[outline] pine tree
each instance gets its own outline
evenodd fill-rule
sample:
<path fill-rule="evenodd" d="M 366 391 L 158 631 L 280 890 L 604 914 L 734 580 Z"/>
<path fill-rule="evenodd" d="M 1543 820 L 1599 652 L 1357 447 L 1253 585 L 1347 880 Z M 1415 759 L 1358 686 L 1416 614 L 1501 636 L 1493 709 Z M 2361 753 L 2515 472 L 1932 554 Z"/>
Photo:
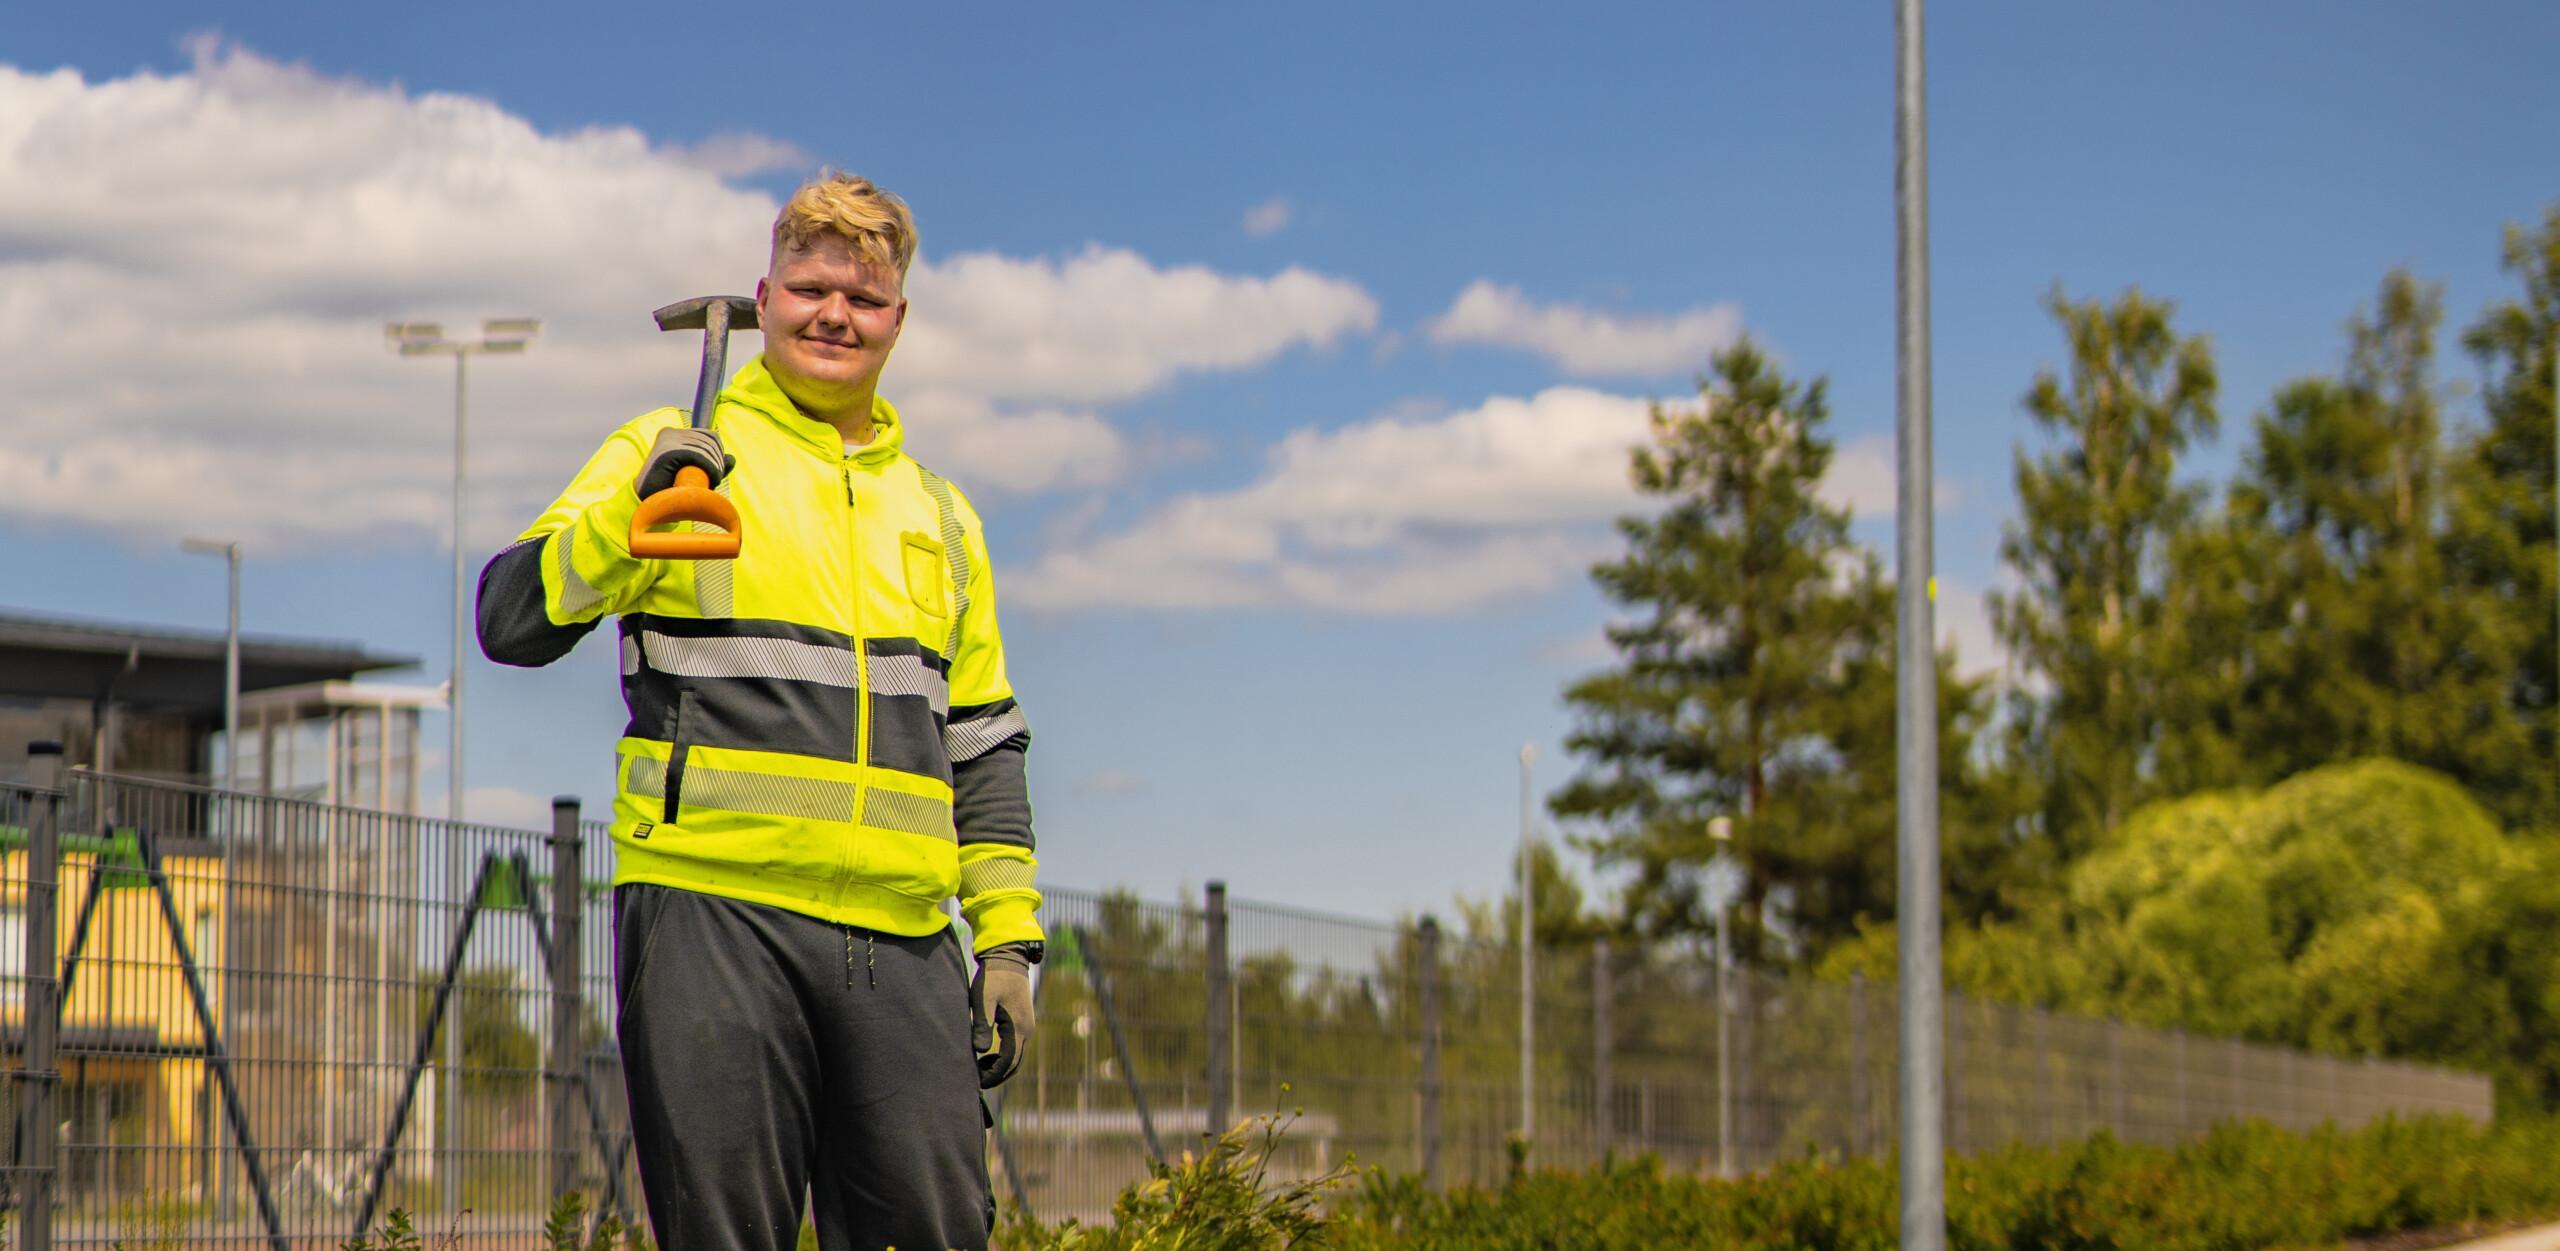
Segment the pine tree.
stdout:
<path fill-rule="evenodd" d="M 1890 917 L 1893 891 L 1892 592 L 1874 554 L 1850 541 L 1848 511 L 1824 501 L 1817 490 L 1832 457 L 1822 379 L 1802 386 L 1781 377 L 1747 341 L 1718 354 L 1696 410 L 1654 409 L 1652 443 L 1634 453 L 1634 484 L 1666 504 L 1658 514 L 1621 519 L 1627 554 L 1592 571 L 1603 592 L 1639 615 L 1608 630 L 1621 664 L 1574 684 L 1566 694 L 1579 719 L 1567 745 L 1587 763 L 1551 803 L 1558 815 L 1592 822 L 1601 832 L 1579 840 L 1603 864 L 1635 869 L 1625 908 L 1645 934 L 1697 936 L 1712 928 L 1704 871 L 1716 853 L 1708 822 L 1729 816 L 1742 877 L 1735 942 L 1745 953 L 1806 955 L 1854 931 L 1858 920 Z M 1967 763 L 1980 688 L 1955 679 L 1942 657 L 1942 767 L 1958 784 L 1955 827 L 1985 832 Z M 1992 862 L 1983 837 L 1960 838 L 1959 863 Z M 1998 874 L 1987 867 L 1966 880 L 1991 892 Z"/>
<path fill-rule="evenodd" d="M 2388 756 L 2427 765 L 2474 785 L 2514 774 L 2530 752 L 2522 724 L 2511 714 L 2506 687 L 2517 642 L 2514 615 L 2489 594 L 2449 584 L 2443 542 L 2445 481 L 2434 345 L 2441 319 L 2441 294 L 2401 271 L 2386 277 L 2374 313 L 2350 323 L 2350 351 L 2344 375 L 2289 383 L 2257 425 L 2257 444 L 2232 494 L 2232 516 L 2262 530 L 2256 631 L 2238 639 L 2252 654 L 2255 682 L 2237 692 L 2254 782 L 2270 782 L 2320 764 L 2362 756 Z"/>
<path fill-rule="evenodd" d="M 2484 368 L 2486 426 L 2462 440 L 2452 456 L 2445 552 L 2452 583 L 2498 604 L 2514 633 L 2507 684 L 2509 714 L 2529 729 L 2530 743 L 2504 776 L 2472 779 L 2490 806 L 2508 820 L 2547 827 L 2560 823 L 2560 795 L 2554 795 L 2554 760 L 2560 757 L 2560 654 L 2555 654 L 2555 595 L 2560 595 L 2560 564 L 2554 549 L 2554 361 L 2560 346 L 2560 205 L 2553 206 L 2537 231 L 2511 225 L 2504 236 L 2503 265 L 2523 283 L 2522 297 L 2495 304 L 2467 329 L 2463 343 Z"/>
<path fill-rule="evenodd" d="M 2026 410 L 2055 446 L 2037 458 L 2018 452 L 2016 474 L 2021 517 L 2005 529 L 2001 552 L 2020 590 L 1991 599 L 1994 626 L 2037 695 L 2020 700 L 2015 753 L 2042 773 L 2041 819 L 2053 853 L 2065 862 L 2122 822 L 2156 787 L 2153 768 L 2171 703 L 2169 679 L 2177 653 L 2161 582 L 2170 551 L 2194 520 L 2202 492 L 2176 480 L 2177 460 L 2193 442 L 2217 432 L 2217 379 L 2209 345 L 2200 337 L 2180 337 L 2170 326 L 2172 307 L 2134 290 L 2110 304 L 2051 296 L 2048 303 L 2071 348 L 2067 378 L 2042 370 L 2025 399 Z"/>

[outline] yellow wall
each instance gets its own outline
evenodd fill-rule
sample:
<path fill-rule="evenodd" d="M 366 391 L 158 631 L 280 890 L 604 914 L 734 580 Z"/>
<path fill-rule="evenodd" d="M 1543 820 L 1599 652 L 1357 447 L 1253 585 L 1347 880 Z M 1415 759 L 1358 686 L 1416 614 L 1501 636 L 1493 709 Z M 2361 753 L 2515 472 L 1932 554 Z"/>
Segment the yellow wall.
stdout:
<path fill-rule="evenodd" d="M 205 1039 L 157 895 L 144 876 L 131 869 L 117 869 L 111 857 L 109 884 L 100 897 L 63 1012 L 62 1027 L 66 1035 L 95 1030 L 146 1030 L 157 1046 L 201 1052 Z M 157 1144 L 195 1144 L 206 1128 L 198 1125 L 199 1093 L 208 1076 L 201 1058 L 144 1053 L 126 1057 L 93 1057 L 63 1066 L 66 1084 L 87 1080 L 139 1082 L 146 1093 L 146 1141 Z M 224 960 L 223 861 L 217 857 L 169 855 L 162 862 L 216 1021 L 221 1010 L 222 978 L 212 970 Z M 78 915 L 96 869 L 97 855 L 75 851 L 62 856 L 57 897 L 56 960 L 68 953 Z M 173 1190 L 199 1184 L 200 1153 L 192 1149 L 148 1152 L 142 1184 L 154 1190 Z M 0 856 L 0 905 L 16 906 L 23 925 L 28 854 L 20 847 Z M 0 1019 L 23 1030 L 26 1003 L 24 993 L 0 1006 Z"/>
<path fill-rule="evenodd" d="M 200 1048 L 204 1040 L 157 895 L 137 871 L 110 866 L 110 885 L 102 893 L 63 1014 L 63 1031 L 147 1027 L 161 1046 Z M 211 1005 L 219 1020 L 221 978 L 209 970 L 221 963 L 224 944 L 222 861 L 217 857 L 169 855 L 162 860 L 190 947 L 198 943 L 199 916 L 209 923 L 212 951 L 194 951 Z M 68 953 L 80 906 L 89 889 L 97 857 L 88 853 L 67 853 L 62 859 L 57 899 L 56 958 Z M 25 908 L 26 852 L 16 848 L 0 856 L 0 903 Z M 14 1024 L 24 1022 L 24 999 L 5 1006 L 5 1019 Z"/>

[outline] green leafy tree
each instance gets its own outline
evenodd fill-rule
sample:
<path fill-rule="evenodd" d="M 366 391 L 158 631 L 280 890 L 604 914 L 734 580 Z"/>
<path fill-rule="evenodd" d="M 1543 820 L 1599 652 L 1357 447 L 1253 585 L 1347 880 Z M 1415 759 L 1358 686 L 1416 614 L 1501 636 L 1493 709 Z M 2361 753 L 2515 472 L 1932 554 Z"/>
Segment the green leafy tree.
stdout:
<path fill-rule="evenodd" d="M 1950 930 L 1945 965 L 1950 986 L 1981 997 L 2344 1054 L 2424 1059 L 2497 1074 L 2504 1094 L 2549 1107 L 2560 1087 L 2560 958 L 2545 938 L 2560 918 L 2560 850 L 2509 836 L 2467 790 L 2446 776 L 2395 760 L 2364 760 L 2321 766 L 2262 790 L 2219 790 L 2149 805 L 2070 869 L 2064 893 L 2029 918 Z M 1894 934 L 1876 927 L 1826 960 L 1825 975 L 1893 976 Z"/>
<path fill-rule="evenodd" d="M 2020 590 L 1991 598 L 1994 626 L 2017 664 L 2045 693 L 2020 705 L 2017 753 L 2042 773 L 2041 820 L 2063 862 L 2121 823 L 2155 787 L 2145 765 L 2154 757 L 2170 702 L 2165 683 L 2175 658 L 2162 584 L 2169 549 L 2197 513 L 2202 491 L 2177 479 L 2178 457 L 2218 429 L 2217 376 L 2207 341 L 2174 332 L 2171 306 L 2134 290 L 2108 304 L 2053 295 L 2048 302 L 2071 350 L 2066 375 L 2042 370 L 2025 398 L 2025 409 L 2054 445 L 2037 457 L 2020 448 L 2015 466 L 2021 517 L 2006 528 L 2001 550 Z"/>
<path fill-rule="evenodd" d="M 2503 815 L 2547 828 L 2560 823 L 2560 795 L 2555 795 L 2552 764 L 2560 748 L 2560 655 L 2555 655 L 2555 573 L 2560 571 L 2554 548 L 2554 366 L 2560 338 L 2560 205 L 2553 206 L 2538 230 L 2509 225 L 2503 247 L 2504 265 L 2524 286 L 2520 297 L 2495 304 L 2467 329 L 2462 342 L 2483 367 L 2485 424 L 2462 441 L 2452 454 L 2450 507 L 2444 546 L 2454 585 L 2502 603 L 2514 634 L 2508 689 L 2511 714 L 2529 728 L 2531 744 L 2520 772 L 2484 777 L 2477 783 Z"/>
<path fill-rule="evenodd" d="M 1662 509 L 1619 521 L 1627 553 L 1592 570 L 1603 593 L 1635 616 L 1608 629 L 1620 663 L 1567 689 L 1578 723 L 1567 744 L 1585 764 L 1550 803 L 1555 813 L 1598 829 L 1579 841 L 1604 865 L 1633 868 L 1624 906 L 1635 929 L 1646 936 L 1700 936 L 1712 928 L 1704 871 L 1717 852 L 1709 822 L 1730 817 L 1741 885 L 1734 934 L 1740 952 L 1772 956 L 1805 955 L 1854 930 L 1859 918 L 1891 916 L 1893 883 L 1892 589 L 1873 553 L 1851 542 L 1848 510 L 1823 500 L 1819 488 L 1833 455 L 1824 380 L 1801 384 L 1784 377 L 1747 341 L 1717 354 L 1696 409 L 1654 408 L 1651 442 L 1633 454 L 1633 483 Z M 1957 679 L 1941 657 L 1943 773 L 1957 784 L 1959 814 L 1972 814 L 1971 733 L 1982 704 L 1978 686 Z M 1997 845 L 1984 820 L 1954 822 L 1968 851 Z"/>
<path fill-rule="evenodd" d="M 2443 534 L 2445 480 L 2434 344 L 2441 318 L 2440 294 L 2402 271 L 2387 276 L 2372 314 L 2350 322 L 2350 352 L 2343 376 L 2291 382 L 2256 424 L 2256 443 L 2217 535 L 2247 555 L 2230 563 L 2250 572 L 2239 597 L 2250 602 L 2237 628 L 2188 631 L 2239 664 L 2198 667 L 2220 679 L 2219 710 L 2205 709 L 2205 721 L 2230 726 L 2242 751 L 2170 753 L 2190 770 L 2189 784 L 2272 781 L 2324 762 L 2380 755 L 2421 763 L 2488 791 L 2530 767 L 2530 743 L 2509 702 L 2517 613 L 2477 587 L 2449 586 Z M 2191 722 L 2169 727 L 2174 740 Z"/>
<path fill-rule="evenodd" d="M 540 1040 L 526 1020 L 527 1010 L 538 1010 L 546 991 L 530 988 L 526 977 L 515 966 L 491 965 L 465 968 L 460 975 L 446 1016 L 438 1028 L 431 1054 L 442 1055 L 444 1031 L 450 1028 L 457 1008 L 463 1021 L 461 1043 L 465 1093 L 474 1097 L 517 1097 L 538 1088 L 546 1063 Z M 425 1016 L 433 993 L 432 985 L 421 985 L 415 993 L 419 1015 Z"/>

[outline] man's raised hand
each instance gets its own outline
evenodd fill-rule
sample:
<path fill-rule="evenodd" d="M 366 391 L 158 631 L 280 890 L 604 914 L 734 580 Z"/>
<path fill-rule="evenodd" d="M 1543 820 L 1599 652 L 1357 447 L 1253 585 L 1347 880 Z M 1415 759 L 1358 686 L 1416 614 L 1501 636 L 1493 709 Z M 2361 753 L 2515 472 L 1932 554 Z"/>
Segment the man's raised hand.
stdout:
<path fill-rule="evenodd" d="M 715 489 L 734 467 L 734 458 L 727 455 L 717 434 L 709 430 L 671 426 L 657 433 L 641 472 L 634 484 L 635 494 L 644 499 L 675 485 L 678 470 L 688 467 L 700 469 L 708 476 L 708 488 Z"/>

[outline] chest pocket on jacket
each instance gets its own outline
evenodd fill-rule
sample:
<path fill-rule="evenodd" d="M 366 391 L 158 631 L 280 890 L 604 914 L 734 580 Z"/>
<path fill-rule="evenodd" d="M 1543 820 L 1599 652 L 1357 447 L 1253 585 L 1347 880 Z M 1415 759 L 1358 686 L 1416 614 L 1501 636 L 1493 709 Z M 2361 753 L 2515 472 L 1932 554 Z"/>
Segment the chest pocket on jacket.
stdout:
<path fill-rule="evenodd" d="M 909 531 L 901 534 L 901 547 L 903 572 L 909 595 L 915 607 L 938 627 L 947 623 L 951 614 L 951 599 L 946 549 L 941 542 L 921 532 Z M 927 641 L 939 647 L 940 637 L 928 637 Z"/>

